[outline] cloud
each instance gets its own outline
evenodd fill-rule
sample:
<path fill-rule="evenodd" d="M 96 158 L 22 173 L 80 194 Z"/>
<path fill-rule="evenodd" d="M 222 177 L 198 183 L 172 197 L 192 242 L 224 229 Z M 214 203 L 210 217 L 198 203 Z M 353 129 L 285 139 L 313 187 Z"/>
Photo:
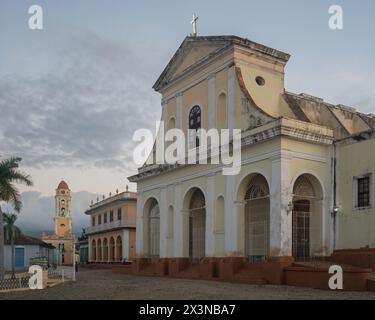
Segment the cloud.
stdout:
<path fill-rule="evenodd" d="M 49 232 L 53 232 L 54 228 L 55 200 L 54 196 L 42 196 L 40 192 L 31 191 L 29 192 L 23 192 L 22 197 L 23 207 L 18 217 L 16 224 L 25 234 L 32 232 L 41 235 L 43 231 Z M 82 228 L 89 225 L 89 217 L 83 213 L 88 207 L 91 201 L 95 199 L 98 195 L 90 192 L 83 191 L 72 193 L 72 217 L 73 233 L 80 234 Z M 11 211 L 10 207 L 4 206 L 4 211 Z"/>
<path fill-rule="evenodd" d="M 365 113 L 375 113 L 375 88 L 372 80 L 373 76 L 373 72 L 370 68 L 366 73 L 348 66 L 345 68 L 331 68 L 327 67 L 316 70 L 309 69 L 307 73 L 306 70 L 295 70 L 287 74 L 287 89 L 297 93 L 303 92 L 323 98 L 326 102 L 334 104 L 341 104 L 353 107 L 359 111 Z M 322 76 L 322 70 L 330 70 Z M 303 83 L 299 80 L 303 78 Z"/>
<path fill-rule="evenodd" d="M 71 40 L 62 52 L 58 65 L 51 69 L 49 73 L 44 73 L 34 77 L 15 75 L 0 78 L 0 148 L 3 155 L 17 155 L 23 157 L 23 164 L 30 167 L 47 168 L 59 166 L 72 167 L 81 167 L 116 168 L 126 171 L 137 167 L 132 162 L 132 151 L 135 145 L 132 141 L 133 132 L 139 128 L 147 128 L 154 125 L 154 121 L 159 118 L 160 108 L 160 97 L 152 91 L 151 87 L 162 64 L 155 61 L 159 57 L 156 53 L 153 59 L 149 59 L 150 51 L 109 40 L 105 40 L 92 33 L 87 33 Z"/>

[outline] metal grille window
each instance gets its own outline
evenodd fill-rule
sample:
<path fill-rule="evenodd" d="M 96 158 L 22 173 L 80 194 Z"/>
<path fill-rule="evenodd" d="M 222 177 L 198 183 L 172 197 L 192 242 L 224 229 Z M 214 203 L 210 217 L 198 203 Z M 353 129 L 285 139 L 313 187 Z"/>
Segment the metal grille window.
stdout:
<path fill-rule="evenodd" d="M 118 208 L 117 213 L 117 218 L 120 222 L 122 219 L 122 209 L 120 208 Z"/>
<path fill-rule="evenodd" d="M 310 256 L 310 235 L 311 231 L 310 220 L 310 200 L 298 200 L 294 201 L 294 205 L 292 219 L 292 247 L 293 257 L 297 260 L 303 260 Z"/>
<path fill-rule="evenodd" d="M 190 144 L 194 147 L 199 147 L 200 143 L 198 134 L 197 133 L 198 131 L 201 127 L 201 108 L 197 105 L 191 109 L 191 110 L 189 114 L 189 125 L 190 135 L 189 140 L 190 138 Z"/>
<path fill-rule="evenodd" d="M 151 208 L 149 215 L 149 228 L 150 244 L 149 242 L 150 248 L 150 254 L 151 258 L 155 258 L 159 257 L 160 249 L 160 215 L 159 206 L 156 201 L 155 202 Z"/>
<path fill-rule="evenodd" d="M 110 217 L 109 218 L 111 223 L 113 220 L 113 212 L 111 209 L 110 213 Z"/>
<path fill-rule="evenodd" d="M 267 259 L 269 252 L 269 212 L 270 208 L 269 199 L 269 190 L 267 182 L 263 176 L 257 175 L 251 180 L 246 193 L 245 198 L 246 203 L 245 208 L 245 245 L 246 257 L 253 262 L 263 261 Z"/>
<path fill-rule="evenodd" d="M 93 217 L 92 220 L 92 226 L 95 226 L 95 217 Z"/>
<path fill-rule="evenodd" d="M 205 205 L 205 199 L 203 193 L 199 190 L 195 190 L 190 201 L 189 211 L 189 255 L 193 261 L 198 261 L 205 256 L 205 220 L 206 216 Z"/>
<path fill-rule="evenodd" d="M 313 185 L 309 177 L 304 174 L 297 179 L 293 188 L 293 202 L 292 225 L 292 254 L 296 261 L 307 261 L 311 259 L 312 249 L 312 235 L 317 233 L 317 229 L 313 230 L 313 225 L 311 219 L 311 213 L 313 204 L 316 203 L 316 193 Z"/>
<path fill-rule="evenodd" d="M 357 207 L 361 208 L 364 207 L 368 207 L 370 204 L 370 178 L 368 175 L 367 177 L 359 178 L 357 180 Z"/>
<path fill-rule="evenodd" d="M 101 223 L 101 215 L 99 215 L 98 218 L 98 225 L 102 224 Z"/>
<path fill-rule="evenodd" d="M 105 212 L 104 215 L 104 223 L 107 223 L 107 212 Z"/>

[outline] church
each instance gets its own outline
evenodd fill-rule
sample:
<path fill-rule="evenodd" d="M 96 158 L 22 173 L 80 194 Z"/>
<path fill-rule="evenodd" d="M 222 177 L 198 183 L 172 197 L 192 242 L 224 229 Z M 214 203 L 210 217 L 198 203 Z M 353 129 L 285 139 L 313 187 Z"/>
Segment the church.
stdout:
<path fill-rule="evenodd" d="M 59 265 L 73 265 L 73 246 L 72 223 L 71 196 L 71 192 L 66 182 L 63 179 L 59 184 L 56 190 L 55 199 L 55 208 L 54 219 L 55 227 L 54 234 L 50 235 L 43 233 L 42 240 L 47 243 L 53 245 L 56 249 L 57 258 L 56 261 Z"/>
<path fill-rule="evenodd" d="M 362 113 L 350 106 L 331 104 L 318 97 L 303 93 L 288 92 L 285 88 L 285 69 L 291 55 L 238 36 L 198 36 L 194 34 L 185 38 L 157 80 L 153 87 L 161 96 L 162 119 L 165 130 L 178 128 L 186 132 L 190 129 L 241 129 L 241 169 L 237 175 L 222 175 L 223 164 L 175 164 L 146 163 L 128 180 L 137 183 L 136 258 L 134 262 L 134 272 L 147 271 L 154 274 L 187 276 L 194 274 L 201 278 L 235 279 L 237 273 L 245 267 L 252 271 L 261 265 L 266 283 L 282 283 L 281 270 L 299 261 L 325 260 L 335 252 L 344 252 L 349 249 L 368 250 L 375 247 L 375 218 L 373 177 L 375 173 L 375 115 Z"/>

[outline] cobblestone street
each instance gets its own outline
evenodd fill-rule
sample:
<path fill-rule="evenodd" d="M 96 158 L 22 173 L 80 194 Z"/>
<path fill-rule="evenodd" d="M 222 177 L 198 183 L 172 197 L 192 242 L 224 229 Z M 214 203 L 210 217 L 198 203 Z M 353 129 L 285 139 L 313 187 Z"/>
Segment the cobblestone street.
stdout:
<path fill-rule="evenodd" d="M 97 299 L 232 299 L 236 300 L 245 299 L 354 299 L 368 299 L 375 300 L 375 292 L 334 292 L 292 287 L 282 286 L 257 286 L 209 281 L 188 280 L 165 278 L 132 276 L 132 275 L 113 274 L 110 270 L 99 270 L 79 269 L 81 270 L 77 274 L 77 282 L 68 282 L 43 290 L 32 290 L 14 292 L 0 293 L 0 299 Z"/>

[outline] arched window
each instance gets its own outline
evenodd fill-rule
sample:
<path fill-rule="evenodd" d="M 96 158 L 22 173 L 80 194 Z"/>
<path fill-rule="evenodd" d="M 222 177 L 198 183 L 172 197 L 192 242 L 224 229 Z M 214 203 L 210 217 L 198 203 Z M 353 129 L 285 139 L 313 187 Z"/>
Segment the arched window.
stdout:
<path fill-rule="evenodd" d="M 169 130 L 171 129 L 175 129 L 176 124 L 175 123 L 175 118 L 173 117 L 172 116 L 169 120 L 168 128 Z"/>
<path fill-rule="evenodd" d="M 225 129 L 227 126 L 226 120 L 227 116 L 226 97 L 225 93 L 221 93 L 218 98 L 216 114 L 216 125 L 217 129 Z"/>
<path fill-rule="evenodd" d="M 190 143 L 193 144 L 195 140 L 195 145 L 192 146 L 197 147 L 199 146 L 199 138 L 197 134 L 197 132 L 201 127 L 201 108 L 197 105 L 196 105 L 190 110 L 189 117 L 189 122 L 190 138 Z"/>

